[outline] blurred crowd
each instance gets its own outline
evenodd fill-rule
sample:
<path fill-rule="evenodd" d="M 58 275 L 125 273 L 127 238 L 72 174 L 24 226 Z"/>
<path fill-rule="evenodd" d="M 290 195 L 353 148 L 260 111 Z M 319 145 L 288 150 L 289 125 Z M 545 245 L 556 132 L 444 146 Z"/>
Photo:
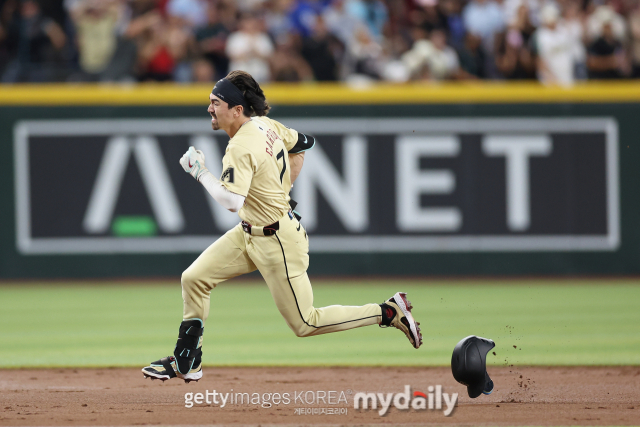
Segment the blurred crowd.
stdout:
<path fill-rule="evenodd" d="M 0 78 L 2 82 L 46 82 L 151 81 L 210 82 L 223 77 L 231 69 L 247 70 L 260 82 L 342 81 L 347 82 L 484 79 L 539 79 L 543 84 L 573 85 L 577 80 L 631 78 L 640 77 L 640 0 L 0 0 Z"/>

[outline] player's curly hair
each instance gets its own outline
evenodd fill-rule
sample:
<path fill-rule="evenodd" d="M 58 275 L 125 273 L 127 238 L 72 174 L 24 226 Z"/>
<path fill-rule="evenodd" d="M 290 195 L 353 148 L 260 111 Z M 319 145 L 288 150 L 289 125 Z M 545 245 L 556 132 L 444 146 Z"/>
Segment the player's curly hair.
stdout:
<path fill-rule="evenodd" d="M 270 107 L 266 99 L 263 91 L 253 77 L 249 73 L 238 70 L 230 72 L 225 78 L 234 84 L 237 88 L 241 90 L 248 105 L 250 111 L 244 111 L 243 113 L 246 117 L 257 116 L 265 116 L 269 113 Z"/>

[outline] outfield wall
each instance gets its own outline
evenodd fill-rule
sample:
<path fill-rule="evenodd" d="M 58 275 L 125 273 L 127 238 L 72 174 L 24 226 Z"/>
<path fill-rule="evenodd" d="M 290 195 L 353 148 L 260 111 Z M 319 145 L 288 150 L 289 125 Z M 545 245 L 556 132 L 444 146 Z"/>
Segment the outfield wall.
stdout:
<path fill-rule="evenodd" d="M 349 274 L 420 275 L 639 274 L 640 236 L 638 190 L 640 85 L 604 83 L 563 90 L 544 88 L 534 84 L 509 84 L 393 86 L 353 89 L 333 85 L 271 86 L 264 89 L 273 107 L 270 116 L 319 138 L 319 145 L 307 154 L 304 168 L 292 192 L 311 238 L 311 274 Z M 189 144 L 205 150 L 208 167 L 217 175 L 228 137 L 220 132 L 212 132 L 206 111 L 209 86 L 14 86 L 0 87 L 0 184 L 1 212 L 0 277 L 178 276 L 203 249 L 237 222 L 237 216 L 221 209 L 177 164 Z"/>

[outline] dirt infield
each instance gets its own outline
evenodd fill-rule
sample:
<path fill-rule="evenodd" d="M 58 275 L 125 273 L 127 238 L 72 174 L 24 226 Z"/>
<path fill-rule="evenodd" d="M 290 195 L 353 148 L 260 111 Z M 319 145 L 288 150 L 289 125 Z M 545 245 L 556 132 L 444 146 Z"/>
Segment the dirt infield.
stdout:
<path fill-rule="evenodd" d="M 640 425 L 640 367 L 522 367 L 489 367 L 497 388 L 492 395 L 469 399 L 465 388 L 453 381 L 449 368 L 206 368 L 201 382 L 186 384 L 178 378 L 165 382 L 145 380 L 138 369 L 58 369 L 0 370 L 0 425 L 224 425 L 367 425 L 379 424 L 398 425 Z M 408 384 L 413 390 L 428 393 L 428 386 L 442 385 L 445 393 L 460 393 L 458 405 L 449 417 L 444 416 L 442 410 L 400 410 L 393 408 L 382 418 L 376 410 L 354 410 L 354 395 L 359 392 L 401 393 Z M 227 403 L 223 408 L 217 395 L 218 404 L 196 404 L 191 408 L 185 408 L 185 393 L 211 393 L 215 390 L 219 393 L 261 393 L 279 393 L 282 402 L 267 409 L 255 404 Z M 290 403 L 284 404 L 284 393 L 289 393 Z"/>

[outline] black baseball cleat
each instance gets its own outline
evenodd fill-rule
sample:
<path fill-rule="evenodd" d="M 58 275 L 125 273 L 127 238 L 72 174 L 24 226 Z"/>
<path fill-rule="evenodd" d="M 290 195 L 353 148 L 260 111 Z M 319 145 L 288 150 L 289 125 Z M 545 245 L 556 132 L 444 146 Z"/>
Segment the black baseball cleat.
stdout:
<path fill-rule="evenodd" d="M 179 328 L 178 339 L 174 351 L 173 356 L 166 357 L 154 362 L 142 369 L 143 374 L 145 378 L 158 379 L 162 381 L 177 377 L 182 379 L 187 383 L 200 380 L 202 377 L 201 359 L 202 361 L 202 337 L 204 329 L 202 320 L 198 319 L 188 319 L 182 321 Z"/>
<path fill-rule="evenodd" d="M 175 377 L 182 379 L 187 383 L 193 381 L 198 382 L 203 376 L 202 368 L 200 363 L 186 374 L 179 373 L 176 368 L 176 361 L 174 356 L 168 356 L 152 363 L 148 366 L 142 369 L 143 374 L 145 379 L 149 378 L 153 380 L 158 379 L 164 382 L 165 381 Z"/>
<path fill-rule="evenodd" d="M 406 298 L 406 293 L 402 292 L 398 292 L 391 298 L 381 304 L 382 312 L 382 320 L 380 324 L 381 327 L 387 327 L 392 326 L 404 332 L 407 337 L 416 350 L 422 345 L 422 335 L 419 326 L 421 324 L 415 321 L 411 313 L 412 305 Z"/>

